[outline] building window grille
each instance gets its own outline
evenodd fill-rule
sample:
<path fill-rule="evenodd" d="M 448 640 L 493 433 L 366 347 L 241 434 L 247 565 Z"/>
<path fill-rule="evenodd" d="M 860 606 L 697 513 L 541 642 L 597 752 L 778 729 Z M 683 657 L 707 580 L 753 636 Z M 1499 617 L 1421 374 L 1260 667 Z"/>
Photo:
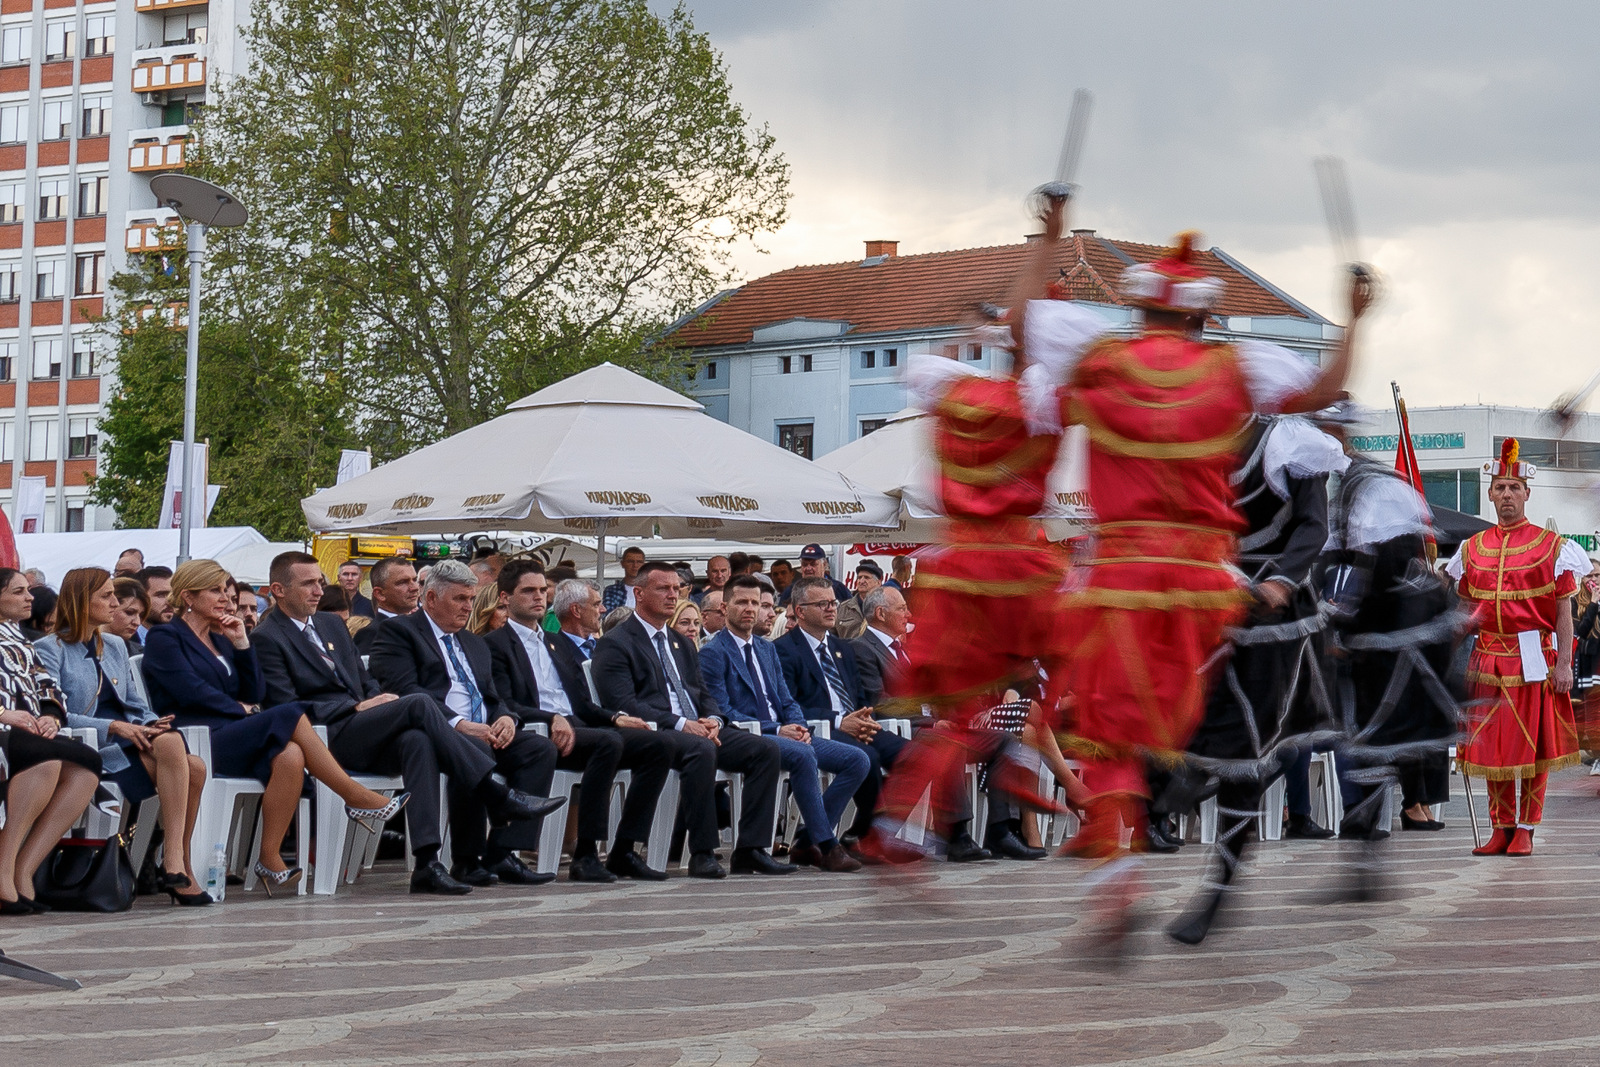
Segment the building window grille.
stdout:
<path fill-rule="evenodd" d="M 807 422 L 779 425 L 778 430 L 778 446 L 806 459 L 813 459 L 813 423 Z"/>

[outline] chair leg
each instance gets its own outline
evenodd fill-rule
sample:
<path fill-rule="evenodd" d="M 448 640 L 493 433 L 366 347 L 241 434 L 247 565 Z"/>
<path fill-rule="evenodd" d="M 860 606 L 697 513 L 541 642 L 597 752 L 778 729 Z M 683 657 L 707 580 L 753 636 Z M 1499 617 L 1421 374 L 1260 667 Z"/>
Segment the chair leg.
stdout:
<path fill-rule="evenodd" d="M 133 836 L 129 844 L 129 857 L 134 870 L 140 870 L 148 852 L 160 819 L 160 799 L 154 796 L 145 800 L 139 807 L 137 811 Z"/>
<path fill-rule="evenodd" d="M 307 883 L 313 862 L 313 832 L 310 800 L 302 797 L 298 806 L 297 829 L 297 865 L 301 867 L 303 872 L 297 884 L 297 895 L 305 895 L 308 891 Z"/>
<path fill-rule="evenodd" d="M 648 841 L 646 864 L 659 872 L 666 869 L 671 848 L 673 832 L 679 805 L 680 777 L 678 771 L 671 771 L 660 794 Z"/>
<path fill-rule="evenodd" d="M 350 821 L 344 816 L 343 806 L 331 789 L 319 781 L 315 786 L 318 860 L 309 868 L 313 894 L 330 895 L 335 893 L 341 876 L 344 872 L 343 864 L 335 861 L 336 856 L 342 860 L 350 835 Z"/>
<path fill-rule="evenodd" d="M 74 979 L 63 977 L 19 961 L 0 952 L 0 976 L 13 978 L 68 990 L 81 990 L 81 983 Z"/>

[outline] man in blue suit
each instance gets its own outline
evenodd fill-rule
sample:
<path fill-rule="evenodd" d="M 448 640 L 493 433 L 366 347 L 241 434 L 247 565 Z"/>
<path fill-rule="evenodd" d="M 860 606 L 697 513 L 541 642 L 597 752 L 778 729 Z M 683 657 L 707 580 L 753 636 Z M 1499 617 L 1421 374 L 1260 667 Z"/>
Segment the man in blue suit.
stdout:
<path fill-rule="evenodd" d="M 862 864 L 848 854 L 837 840 L 835 829 L 848 803 L 871 771 L 871 762 L 862 749 L 810 734 L 804 713 L 787 688 L 778 656 L 771 643 L 755 637 L 754 630 L 760 611 L 763 587 L 758 580 L 748 575 L 733 579 L 725 588 L 727 623 L 700 651 L 701 669 L 708 692 L 728 720 L 758 722 L 763 733 L 777 738 L 782 768 L 790 773 L 791 786 L 805 825 L 790 856 L 795 863 L 834 872 L 857 871 Z M 835 774 L 826 792 L 820 787 L 819 770 Z"/>

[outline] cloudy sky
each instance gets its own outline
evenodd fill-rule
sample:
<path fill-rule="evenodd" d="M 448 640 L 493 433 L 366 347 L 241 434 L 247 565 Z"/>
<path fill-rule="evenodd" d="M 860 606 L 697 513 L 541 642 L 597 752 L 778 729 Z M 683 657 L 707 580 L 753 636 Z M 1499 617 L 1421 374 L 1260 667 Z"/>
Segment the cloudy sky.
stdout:
<path fill-rule="evenodd" d="M 769 123 L 794 171 L 789 224 L 736 257 L 740 276 L 861 256 L 864 238 L 898 239 L 902 254 L 1014 242 L 1029 228 L 1022 206 L 1026 190 L 1051 177 L 1074 87 L 1089 87 L 1097 95 L 1074 223 L 1122 239 L 1157 242 L 1190 227 L 1338 321 L 1337 274 L 1310 164 L 1314 156 L 1333 153 L 1346 159 L 1366 256 L 1382 270 L 1389 289 L 1373 317 L 1355 389 L 1370 403 L 1387 403 L 1389 378 L 1398 378 L 1412 406 L 1481 401 L 1541 406 L 1600 367 L 1595 320 L 1600 289 L 1600 4 L 1418 0 L 1370 2 L 1086 3 L 1040 0 L 683 0 L 724 55 L 739 99 L 757 121 Z"/>

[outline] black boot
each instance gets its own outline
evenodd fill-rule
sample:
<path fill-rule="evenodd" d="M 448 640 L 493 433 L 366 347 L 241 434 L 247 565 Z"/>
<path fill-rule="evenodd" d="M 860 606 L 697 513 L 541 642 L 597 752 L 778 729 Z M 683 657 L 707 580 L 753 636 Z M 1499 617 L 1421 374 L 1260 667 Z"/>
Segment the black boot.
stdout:
<path fill-rule="evenodd" d="M 1222 809 L 1219 813 L 1218 832 L 1214 852 L 1216 863 L 1216 877 L 1202 888 L 1179 919 L 1168 930 L 1168 935 L 1181 943 L 1195 945 L 1204 940 L 1215 921 L 1224 897 L 1228 891 L 1243 855 L 1254 818 L 1248 810 L 1236 814 Z"/>

